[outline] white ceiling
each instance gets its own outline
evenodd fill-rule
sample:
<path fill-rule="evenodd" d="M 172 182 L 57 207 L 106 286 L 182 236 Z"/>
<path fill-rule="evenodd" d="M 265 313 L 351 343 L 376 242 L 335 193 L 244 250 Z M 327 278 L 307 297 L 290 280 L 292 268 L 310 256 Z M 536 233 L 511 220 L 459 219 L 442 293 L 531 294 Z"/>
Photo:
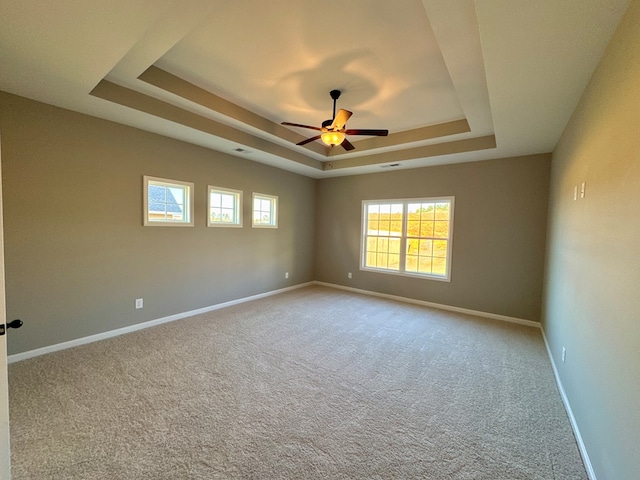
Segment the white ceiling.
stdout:
<path fill-rule="evenodd" d="M 350 0 L 339 4 L 304 0 L 216 0 L 57 0 L 51 3 L 32 0 L 3 0 L 0 4 L 0 90 L 150 131 L 317 178 L 379 171 L 393 162 L 404 168 L 490 159 L 552 151 L 630 0 Z M 337 107 L 353 111 L 348 128 L 389 128 L 389 137 L 349 137 L 356 149 L 348 154 L 339 147 L 329 150 L 316 141 L 303 147 L 294 145 L 316 131 L 278 125 L 283 121 L 319 126 L 332 112 L 331 89 L 343 91 Z"/>

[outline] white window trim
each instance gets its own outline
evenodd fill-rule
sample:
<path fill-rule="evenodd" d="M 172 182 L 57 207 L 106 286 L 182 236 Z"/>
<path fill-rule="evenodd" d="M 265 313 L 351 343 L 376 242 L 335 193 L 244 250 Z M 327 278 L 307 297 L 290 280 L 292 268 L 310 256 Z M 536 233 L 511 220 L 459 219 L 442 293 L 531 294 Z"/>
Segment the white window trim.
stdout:
<path fill-rule="evenodd" d="M 154 177 L 145 175 L 143 178 L 143 226 L 160 226 L 183 227 L 194 227 L 194 222 L 193 208 L 194 202 L 194 183 L 176 180 Z M 184 187 L 188 190 L 185 207 L 185 213 L 186 221 L 179 222 L 155 221 L 149 219 L 148 198 L 148 190 L 149 182 L 160 184 L 167 186 L 179 186 Z"/>
<path fill-rule="evenodd" d="M 451 282 L 453 239 L 455 204 L 455 196 L 442 196 L 440 197 L 426 197 L 395 199 L 362 200 L 361 220 L 362 224 L 361 228 L 360 257 L 360 270 L 399 276 L 409 277 L 446 282 Z M 406 264 L 405 258 L 406 254 L 407 224 L 407 204 L 414 202 L 431 203 L 437 203 L 440 201 L 449 201 L 451 206 L 449 225 L 448 247 L 446 260 L 447 264 L 447 275 L 443 276 L 430 274 L 424 274 L 409 272 L 402 270 Z M 365 266 L 366 262 L 366 222 L 365 218 L 367 205 L 378 204 L 388 204 L 390 203 L 403 203 L 403 230 L 401 238 L 400 259 L 401 270 L 397 271 Z"/>
<path fill-rule="evenodd" d="M 207 227 L 214 227 L 241 228 L 243 227 L 243 191 L 227 188 L 208 185 L 207 194 Z M 237 199 L 235 209 L 237 216 L 237 222 L 211 222 L 211 193 L 215 192 L 227 193 L 235 195 Z"/>
<path fill-rule="evenodd" d="M 265 228 L 278 229 L 278 196 L 271 195 L 267 194 L 258 193 L 254 192 L 252 195 L 251 214 L 252 212 L 252 228 Z M 272 212 L 272 218 L 273 220 L 271 224 L 256 224 L 255 222 L 254 207 L 256 198 L 265 199 L 271 201 L 273 207 Z"/>

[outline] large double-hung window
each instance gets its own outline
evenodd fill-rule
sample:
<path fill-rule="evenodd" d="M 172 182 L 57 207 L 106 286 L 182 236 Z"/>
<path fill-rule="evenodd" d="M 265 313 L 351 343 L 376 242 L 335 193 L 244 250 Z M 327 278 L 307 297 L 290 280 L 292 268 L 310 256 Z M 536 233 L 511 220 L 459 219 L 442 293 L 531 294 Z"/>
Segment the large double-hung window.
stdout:
<path fill-rule="evenodd" d="M 421 277 L 439 280 L 450 281 L 453 222 L 454 196 L 432 198 L 363 201 L 363 223 L 361 269 L 379 272 Z"/>

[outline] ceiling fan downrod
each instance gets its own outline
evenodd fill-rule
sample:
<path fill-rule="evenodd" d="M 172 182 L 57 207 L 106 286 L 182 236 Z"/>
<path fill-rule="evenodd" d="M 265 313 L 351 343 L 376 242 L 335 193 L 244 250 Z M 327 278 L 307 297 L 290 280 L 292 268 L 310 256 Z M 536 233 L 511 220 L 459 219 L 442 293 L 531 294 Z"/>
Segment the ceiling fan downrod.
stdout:
<path fill-rule="evenodd" d="M 342 91 L 338 90 L 332 90 L 331 92 L 330 90 L 330 95 L 333 100 L 333 109 L 332 122 L 334 118 L 335 120 L 336 114 L 336 106 L 337 100 L 340 96 Z"/>

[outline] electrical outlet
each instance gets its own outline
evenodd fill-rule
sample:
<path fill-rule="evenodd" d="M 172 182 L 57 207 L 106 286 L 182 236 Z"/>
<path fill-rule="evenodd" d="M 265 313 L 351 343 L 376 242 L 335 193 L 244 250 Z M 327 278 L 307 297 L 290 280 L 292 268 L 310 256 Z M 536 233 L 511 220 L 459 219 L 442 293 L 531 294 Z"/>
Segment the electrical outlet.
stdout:
<path fill-rule="evenodd" d="M 563 345 L 562 352 L 562 362 L 565 363 L 566 355 L 566 349 Z"/>
<path fill-rule="evenodd" d="M 135 300 L 135 308 L 138 309 L 142 309 L 143 307 L 143 298 L 139 298 Z"/>
<path fill-rule="evenodd" d="M 582 182 L 581 184 L 580 191 L 580 198 L 585 198 L 586 190 L 586 182 Z"/>
<path fill-rule="evenodd" d="M 289 277 L 289 272 L 285 272 L 285 279 L 288 279 Z"/>
<path fill-rule="evenodd" d="M 574 187 L 573 200 L 576 201 L 578 197 L 578 187 L 576 184 Z"/>
<path fill-rule="evenodd" d="M 352 279 L 352 272 L 348 272 L 348 279 Z"/>

